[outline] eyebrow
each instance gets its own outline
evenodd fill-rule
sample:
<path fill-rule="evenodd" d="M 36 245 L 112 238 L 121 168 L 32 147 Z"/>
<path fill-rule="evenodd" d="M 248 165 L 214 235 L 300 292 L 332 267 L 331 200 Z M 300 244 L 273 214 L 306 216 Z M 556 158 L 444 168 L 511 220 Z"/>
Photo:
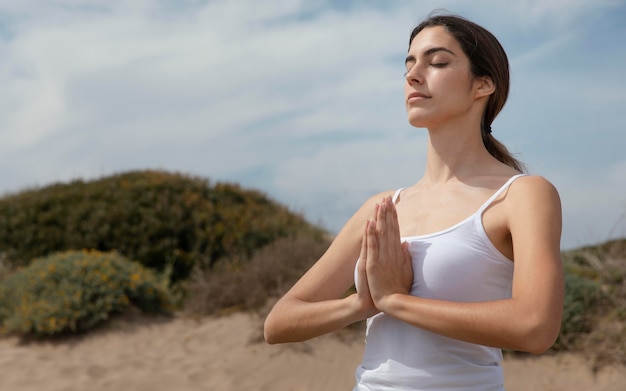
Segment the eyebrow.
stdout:
<path fill-rule="evenodd" d="M 427 50 L 423 53 L 423 56 L 426 57 L 431 55 L 437 52 L 442 51 L 446 52 L 455 56 L 456 56 L 456 54 L 450 50 L 444 47 L 434 47 Z M 405 60 L 405 64 L 411 62 L 415 62 L 416 60 L 415 56 L 411 55 L 408 55 Z"/>

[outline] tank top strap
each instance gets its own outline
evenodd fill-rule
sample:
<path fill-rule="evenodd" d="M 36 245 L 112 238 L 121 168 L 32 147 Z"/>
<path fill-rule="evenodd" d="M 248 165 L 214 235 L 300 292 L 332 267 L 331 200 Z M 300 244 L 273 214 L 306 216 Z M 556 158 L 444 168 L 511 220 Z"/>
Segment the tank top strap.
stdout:
<path fill-rule="evenodd" d="M 482 215 L 482 213 L 486 208 L 490 206 L 493 201 L 500 195 L 518 178 L 523 176 L 527 176 L 529 174 L 517 174 L 508 179 L 487 201 L 483 204 L 477 212 L 477 215 Z"/>
<path fill-rule="evenodd" d="M 397 189 L 392 198 L 392 203 L 395 205 L 400 194 L 405 188 L 400 188 L 398 189 Z"/>

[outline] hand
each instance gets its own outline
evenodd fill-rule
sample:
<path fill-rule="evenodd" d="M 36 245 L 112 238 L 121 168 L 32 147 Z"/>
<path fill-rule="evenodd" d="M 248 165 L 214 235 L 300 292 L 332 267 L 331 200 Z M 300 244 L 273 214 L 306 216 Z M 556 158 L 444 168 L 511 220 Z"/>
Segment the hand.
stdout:
<path fill-rule="evenodd" d="M 364 234 L 363 234 L 360 254 L 357 269 L 358 276 L 356 288 L 357 292 L 357 299 L 359 307 L 359 311 L 363 313 L 363 319 L 370 317 L 380 312 L 375 306 L 370 293 L 366 271 L 368 254 L 368 235 L 369 225 L 374 226 L 374 221 L 367 220 L 365 226 Z"/>
<path fill-rule="evenodd" d="M 375 213 L 375 221 L 368 224 L 366 234 L 367 254 L 366 269 L 367 281 L 371 298 L 378 309 L 382 310 L 379 305 L 382 299 L 394 294 L 409 294 L 413 280 L 413 274 L 411 258 L 406 243 L 401 243 L 396 209 L 390 197 L 385 197 L 381 204 L 376 206 Z"/>

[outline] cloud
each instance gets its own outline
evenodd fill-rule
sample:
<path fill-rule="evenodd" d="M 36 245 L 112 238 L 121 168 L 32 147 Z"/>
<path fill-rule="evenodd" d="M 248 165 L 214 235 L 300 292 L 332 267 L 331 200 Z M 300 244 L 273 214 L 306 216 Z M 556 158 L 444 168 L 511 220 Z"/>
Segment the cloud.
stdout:
<path fill-rule="evenodd" d="M 0 127 L 4 139 L 0 146 L 0 190 L 7 191 L 80 177 L 91 178 L 130 169 L 159 167 L 257 187 L 336 231 L 372 193 L 415 183 L 424 167 L 424 130 L 408 127 L 402 103 L 403 63 L 411 27 L 442 2 L 352 2 L 281 0 L 270 5 L 253 1 L 148 1 L 118 2 L 68 0 L 51 2 L 0 1 Z M 563 193 L 566 220 L 603 232 L 613 223 L 608 218 L 623 209 L 623 157 L 619 146 L 624 144 L 621 113 L 626 97 L 620 64 L 624 58 L 620 23 L 599 23 L 614 19 L 621 6 L 613 1 L 526 1 L 513 4 L 492 0 L 475 2 L 448 1 L 443 6 L 486 25 L 502 40 L 514 66 L 512 98 L 495 125 L 495 134 L 514 150 L 521 150 L 533 170 L 553 179 Z M 566 227 L 564 244 L 577 243 L 579 234 Z"/>
<path fill-rule="evenodd" d="M 626 237 L 626 200 L 624 196 L 626 192 L 626 161 L 622 160 L 600 171 L 595 172 L 591 175 L 580 175 L 575 171 L 562 169 L 557 172 L 546 170 L 546 174 L 556 179 L 554 183 L 560 191 L 564 216 L 565 245 L 569 248 L 576 247 L 591 243 L 597 243 L 619 237 Z"/>

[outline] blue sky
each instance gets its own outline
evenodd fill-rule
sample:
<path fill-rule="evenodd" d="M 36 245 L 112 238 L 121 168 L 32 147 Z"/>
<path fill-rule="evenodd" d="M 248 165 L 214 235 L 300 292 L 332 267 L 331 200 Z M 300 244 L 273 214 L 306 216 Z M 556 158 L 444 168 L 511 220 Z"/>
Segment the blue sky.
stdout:
<path fill-rule="evenodd" d="M 492 30 L 506 48 L 512 67 L 512 86 L 509 101 L 493 125 L 494 135 L 525 161 L 531 173 L 545 176 L 557 186 L 562 197 L 564 216 L 563 249 L 626 236 L 626 47 L 626 2 L 605 0 L 445 1 L 340 1 L 319 0 L 109 1 L 100 0 L 0 1 L 0 193 L 4 194 L 78 178 L 91 179 L 134 169 L 165 169 L 260 189 L 274 199 L 335 233 L 369 195 L 412 184 L 418 180 L 424 168 L 426 131 L 408 126 L 403 106 L 403 63 L 411 28 L 432 10 L 440 7 L 467 17 Z"/>

